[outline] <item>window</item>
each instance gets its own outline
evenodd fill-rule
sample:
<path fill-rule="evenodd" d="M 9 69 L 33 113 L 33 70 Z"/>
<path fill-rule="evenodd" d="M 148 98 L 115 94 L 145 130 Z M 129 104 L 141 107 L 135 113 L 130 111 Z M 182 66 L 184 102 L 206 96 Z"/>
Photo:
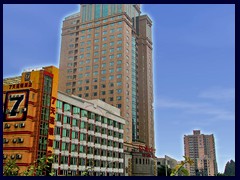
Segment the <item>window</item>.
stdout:
<path fill-rule="evenodd" d="M 104 88 L 107 86 L 104 84 L 102 84 L 101 87 Z"/>
<path fill-rule="evenodd" d="M 102 91 L 101 94 L 104 95 L 106 94 L 105 91 Z"/>
<path fill-rule="evenodd" d="M 111 97 L 110 96 L 109 101 L 113 101 L 113 97 Z"/>
<path fill-rule="evenodd" d="M 103 58 L 102 56 L 102 61 L 105 61 L 107 59 L 105 55 Z"/>
<path fill-rule="evenodd" d="M 95 45 L 94 48 L 94 50 L 98 50 L 99 49 L 99 45 Z"/>
<path fill-rule="evenodd" d="M 99 53 L 98 52 L 94 52 L 94 56 L 97 56 Z"/>
<path fill-rule="evenodd" d="M 79 87 L 78 90 L 81 91 L 82 91 L 82 87 Z"/>
<path fill-rule="evenodd" d="M 106 70 L 102 70 L 101 73 L 102 74 L 106 74 Z"/>
<path fill-rule="evenodd" d="M 80 52 L 84 52 L 84 48 L 80 48 Z"/>
<path fill-rule="evenodd" d="M 118 43 L 116 44 L 122 44 L 122 40 L 120 40 L 116 42 Z"/>
<path fill-rule="evenodd" d="M 123 71 L 122 70 L 122 68 L 120 66 L 118 69 L 117 67 L 117 72 Z"/>
<path fill-rule="evenodd" d="M 86 70 L 90 70 L 90 66 L 86 66 Z"/>
<path fill-rule="evenodd" d="M 98 35 L 99 37 L 99 33 L 95 33 L 96 38 Z"/>
<path fill-rule="evenodd" d="M 114 31 L 114 29 L 112 29 L 111 28 L 110 33 L 113 33 Z"/>
<path fill-rule="evenodd" d="M 112 76 L 109 76 L 109 80 L 114 80 L 114 75 L 110 75 Z"/>
<path fill-rule="evenodd" d="M 122 34 L 118 34 L 117 37 L 120 38 L 122 37 Z"/>
<path fill-rule="evenodd" d="M 110 55 L 109 58 L 112 59 L 114 58 L 114 55 Z"/>
<path fill-rule="evenodd" d="M 106 41 L 107 39 L 107 37 L 103 37 L 102 40 L 102 41 Z"/>
<path fill-rule="evenodd" d="M 94 91 L 93 96 L 97 96 L 97 92 L 95 92 Z"/>
<path fill-rule="evenodd" d="M 114 44 L 114 42 L 110 42 L 110 46 L 113 46 Z"/>
<path fill-rule="evenodd" d="M 95 43 L 99 42 L 99 39 L 95 39 L 94 41 Z"/>
<path fill-rule="evenodd" d="M 89 90 L 89 86 L 85 86 L 85 90 Z"/>
<path fill-rule="evenodd" d="M 85 73 L 85 76 L 88 77 L 90 76 L 90 73 Z"/>
<path fill-rule="evenodd" d="M 103 62 L 102 67 L 106 67 L 106 63 L 104 63 Z"/>
<path fill-rule="evenodd" d="M 121 52 L 120 54 L 117 54 L 117 58 L 122 57 L 122 56 Z"/>
<path fill-rule="evenodd" d="M 103 29 L 106 29 L 107 27 L 107 25 L 105 25 L 104 24 Z"/>
<path fill-rule="evenodd" d="M 113 94 L 114 92 L 114 90 L 109 90 L 109 94 Z"/>
<path fill-rule="evenodd" d="M 99 58 L 94 58 L 94 62 L 98 62 Z"/>
<path fill-rule="evenodd" d="M 90 45 L 91 43 L 91 41 L 87 41 L 87 45 Z"/>
<path fill-rule="evenodd" d="M 117 89 L 117 93 L 120 94 L 122 91 L 122 89 Z"/>
<path fill-rule="evenodd" d="M 94 77 L 93 82 L 98 82 L 98 80 L 99 79 L 95 78 Z"/>
<path fill-rule="evenodd" d="M 120 27 L 116 30 L 121 31 L 122 31 L 122 27 Z"/>
<path fill-rule="evenodd" d="M 103 33 L 101 34 L 106 35 L 107 33 L 107 31 L 103 31 Z"/>
<path fill-rule="evenodd" d="M 86 59 L 86 64 L 90 63 L 90 59 L 88 59 L 87 61 Z"/>
<path fill-rule="evenodd" d="M 85 83 L 89 83 L 89 79 L 87 79 L 86 78 Z"/>
<path fill-rule="evenodd" d="M 82 65 L 84 64 L 84 61 L 80 61 L 79 64 Z"/>
<path fill-rule="evenodd" d="M 117 50 L 118 51 L 122 50 L 122 47 L 118 47 Z"/>
<path fill-rule="evenodd" d="M 102 54 L 106 54 L 108 52 L 106 50 L 102 50 Z"/>
<path fill-rule="evenodd" d="M 111 73 L 115 72 L 114 71 L 113 67 L 112 69 L 109 69 L 110 74 Z"/>
<path fill-rule="evenodd" d="M 122 62 L 123 61 L 119 60 L 118 59 L 117 64 L 122 64 Z"/>
<path fill-rule="evenodd" d="M 110 62 L 110 66 L 114 66 L 114 62 Z"/>
<path fill-rule="evenodd" d="M 117 96 L 117 100 L 121 100 L 123 98 L 121 96 Z"/>
<path fill-rule="evenodd" d="M 87 38 L 91 38 L 91 34 L 89 34 L 88 33 Z"/>
<path fill-rule="evenodd" d="M 106 81 L 106 77 L 102 77 L 101 79 L 102 81 Z"/>
<path fill-rule="evenodd" d="M 122 76 L 123 75 L 119 74 L 118 73 L 117 78 L 122 78 Z"/>
<path fill-rule="evenodd" d="M 84 58 L 84 54 L 82 54 L 78 57 L 81 59 Z"/>
<path fill-rule="evenodd" d="M 102 45 L 103 48 L 107 47 L 107 44 L 106 43 Z"/>
<path fill-rule="evenodd" d="M 109 87 L 114 87 L 114 83 L 109 83 Z"/>
<path fill-rule="evenodd" d="M 110 39 L 114 39 L 115 37 L 116 36 L 112 35 L 111 34 Z"/>

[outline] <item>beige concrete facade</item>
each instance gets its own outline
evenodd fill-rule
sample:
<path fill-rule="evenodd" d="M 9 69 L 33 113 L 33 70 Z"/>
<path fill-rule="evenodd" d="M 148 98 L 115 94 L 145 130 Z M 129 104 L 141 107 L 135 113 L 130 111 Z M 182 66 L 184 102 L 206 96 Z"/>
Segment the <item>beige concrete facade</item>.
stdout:
<path fill-rule="evenodd" d="M 194 164 L 191 166 L 187 163 L 186 167 L 192 176 L 215 176 L 217 173 L 217 164 L 216 160 L 215 143 L 213 134 L 209 135 L 205 135 L 200 133 L 200 130 L 194 130 L 192 135 L 185 135 L 184 138 L 184 146 L 185 156 L 189 157 L 194 160 Z"/>

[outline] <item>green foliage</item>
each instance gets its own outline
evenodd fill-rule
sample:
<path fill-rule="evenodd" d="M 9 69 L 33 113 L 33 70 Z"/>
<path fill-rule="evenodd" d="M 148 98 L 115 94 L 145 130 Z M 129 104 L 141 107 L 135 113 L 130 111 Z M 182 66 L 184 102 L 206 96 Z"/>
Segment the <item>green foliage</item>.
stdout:
<path fill-rule="evenodd" d="M 229 160 L 231 161 L 228 161 L 225 167 L 224 175 L 227 176 L 235 176 L 235 162 L 233 160 Z"/>
<path fill-rule="evenodd" d="M 16 160 L 8 160 L 4 167 L 4 176 L 19 176 L 17 175 L 24 176 L 43 176 L 47 175 L 52 176 L 54 175 L 54 172 L 51 170 L 50 172 L 52 161 L 53 163 L 53 156 L 47 157 L 44 156 L 44 157 L 38 159 L 26 169 L 26 170 L 19 174 L 19 172 L 18 174 L 19 168 L 17 164 L 16 165 Z"/>
<path fill-rule="evenodd" d="M 166 176 L 166 167 L 167 169 L 167 176 L 170 176 L 172 169 L 164 165 L 161 165 L 161 166 L 157 168 L 157 176 Z"/>
<path fill-rule="evenodd" d="M 225 176 L 224 173 L 217 173 L 217 176 Z"/>
<path fill-rule="evenodd" d="M 16 164 L 16 160 L 14 160 L 8 159 L 8 160 L 4 166 L 3 169 L 3 175 L 6 176 L 18 176 L 19 169 L 20 169 Z"/>
<path fill-rule="evenodd" d="M 172 176 L 178 176 L 176 175 L 180 174 L 184 176 L 189 176 L 189 172 L 184 167 L 185 164 L 189 164 L 192 165 L 194 163 L 193 160 L 188 157 L 184 156 L 183 156 L 185 160 L 183 161 L 181 161 L 181 163 L 177 165 L 176 166 L 172 171 L 173 172 L 169 175 Z"/>

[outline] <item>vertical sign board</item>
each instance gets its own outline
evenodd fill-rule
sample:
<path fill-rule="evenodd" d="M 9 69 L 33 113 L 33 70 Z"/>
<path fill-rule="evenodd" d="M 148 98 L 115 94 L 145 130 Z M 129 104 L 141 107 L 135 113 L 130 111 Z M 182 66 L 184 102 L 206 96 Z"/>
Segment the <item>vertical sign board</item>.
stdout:
<path fill-rule="evenodd" d="M 5 100 L 4 105 L 4 120 L 2 120 L 6 122 L 13 121 L 22 121 L 26 120 L 27 114 L 28 106 L 29 90 L 27 89 L 23 90 L 10 91 L 6 92 Z"/>

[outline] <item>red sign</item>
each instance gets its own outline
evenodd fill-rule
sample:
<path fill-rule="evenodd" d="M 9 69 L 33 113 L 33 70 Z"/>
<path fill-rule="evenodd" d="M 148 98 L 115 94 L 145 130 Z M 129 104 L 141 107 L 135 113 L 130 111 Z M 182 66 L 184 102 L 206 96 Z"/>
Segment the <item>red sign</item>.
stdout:
<path fill-rule="evenodd" d="M 154 153 L 154 149 L 147 146 L 143 146 L 139 145 L 139 152 L 142 152 L 142 156 L 145 157 L 150 157 L 154 158 L 155 157 Z"/>

